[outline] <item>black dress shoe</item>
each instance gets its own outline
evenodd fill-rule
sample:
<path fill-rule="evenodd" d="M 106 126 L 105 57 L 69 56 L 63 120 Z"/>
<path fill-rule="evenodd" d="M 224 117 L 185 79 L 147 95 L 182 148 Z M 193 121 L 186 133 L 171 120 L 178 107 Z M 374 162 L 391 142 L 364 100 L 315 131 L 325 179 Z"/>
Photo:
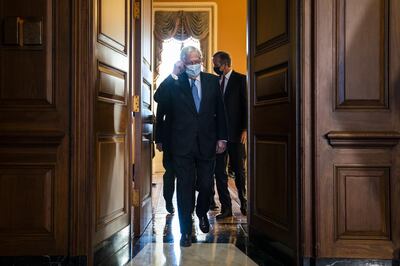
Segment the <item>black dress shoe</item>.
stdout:
<path fill-rule="evenodd" d="M 232 217 L 232 210 L 228 209 L 230 210 L 225 210 L 216 216 L 216 219 L 223 219 L 228 217 Z"/>
<path fill-rule="evenodd" d="M 204 233 L 208 233 L 210 228 L 210 223 L 209 225 L 208 217 L 206 216 L 202 216 L 204 217 L 199 217 L 199 226 L 202 232 Z"/>
<path fill-rule="evenodd" d="M 171 214 L 175 213 L 175 211 L 174 207 L 172 203 L 167 203 L 166 206 L 166 210 Z"/>
<path fill-rule="evenodd" d="M 180 246 L 184 247 L 188 247 L 192 245 L 191 234 L 182 234 L 180 241 Z"/>

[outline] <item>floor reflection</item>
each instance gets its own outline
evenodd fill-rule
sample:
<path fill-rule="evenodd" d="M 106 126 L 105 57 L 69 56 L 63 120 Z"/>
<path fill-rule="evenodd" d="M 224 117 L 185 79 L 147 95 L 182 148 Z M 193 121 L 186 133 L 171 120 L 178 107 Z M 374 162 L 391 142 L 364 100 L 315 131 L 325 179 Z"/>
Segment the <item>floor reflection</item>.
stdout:
<path fill-rule="evenodd" d="M 235 192 L 233 180 L 230 180 L 230 190 L 232 197 L 233 217 L 216 221 L 215 216 L 219 214 L 219 210 L 209 212 L 210 228 L 210 232 L 206 234 L 200 231 L 197 217 L 193 216 L 193 233 L 194 237 L 192 246 L 188 248 L 181 248 L 179 244 L 180 234 L 178 217 L 177 213 L 173 215 L 167 213 L 165 209 L 165 203 L 162 197 L 162 183 L 160 178 L 155 178 L 155 184 L 153 187 L 153 205 L 154 207 L 153 220 L 143 235 L 137 239 L 132 249 L 133 260 L 127 265 L 187 265 L 191 266 L 202 265 L 263 265 L 263 254 L 255 247 L 248 242 L 247 227 L 246 225 L 247 221 L 246 217 L 241 214 L 240 210 L 239 201 Z M 176 208 L 176 197 L 173 202 Z M 218 204 L 217 196 L 216 200 Z"/>
<path fill-rule="evenodd" d="M 198 244 L 194 244 L 188 248 L 180 248 L 179 243 L 148 243 L 145 247 L 130 263 L 129 265 L 145 266 L 152 265 L 216 265 L 249 266 L 258 265 L 248 257 L 233 244 L 220 244 L 214 243 L 210 244 L 206 243 Z"/>

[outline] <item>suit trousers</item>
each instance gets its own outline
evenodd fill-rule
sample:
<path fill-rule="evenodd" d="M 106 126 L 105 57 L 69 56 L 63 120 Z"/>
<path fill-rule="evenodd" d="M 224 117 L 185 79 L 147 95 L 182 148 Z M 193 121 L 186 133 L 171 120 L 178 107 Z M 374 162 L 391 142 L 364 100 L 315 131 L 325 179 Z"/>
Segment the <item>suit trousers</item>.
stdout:
<path fill-rule="evenodd" d="M 172 204 L 172 200 L 175 189 L 175 174 L 173 166 L 173 160 L 172 156 L 169 152 L 165 151 L 163 153 L 163 166 L 165 170 L 165 172 L 163 176 L 163 196 L 167 204 Z"/>
<path fill-rule="evenodd" d="M 180 230 L 182 234 L 191 234 L 192 230 L 192 221 L 191 214 L 193 210 L 193 203 L 195 200 L 195 190 L 197 187 L 198 193 L 196 204 L 196 213 L 198 217 L 202 217 L 206 216 L 209 209 L 211 192 L 213 183 L 213 175 L 215 164 L 215 158 L 206 159 L 199 151 L 199 142 L 196 140 L 190 153 L 186 155 L 173 155 L 174 168 L 177 180 L 177 199 Z"/>
<path fill-rule="evenodd" d="M 232 209 L 231 199 L 228 188 L 228 176 L 226 171 L 227 163 L 227 159 L 229 155 L 229 160 L 232 166 L 232 169 L 235 174 L 235 183 L 238 193 L 239 198 L 241 202 L 241 205 L 246 205 L 247 202 L 246 197 L 246 186 L 245 163 L 246 154 L 245 149 L 245 145 L 241 143 L 228 142 L 227 146 L 227 150 L 221 154 L 217 154 L 216 161 L 215 174 L 216 184 L 222 212 L 227 209 Z"/>

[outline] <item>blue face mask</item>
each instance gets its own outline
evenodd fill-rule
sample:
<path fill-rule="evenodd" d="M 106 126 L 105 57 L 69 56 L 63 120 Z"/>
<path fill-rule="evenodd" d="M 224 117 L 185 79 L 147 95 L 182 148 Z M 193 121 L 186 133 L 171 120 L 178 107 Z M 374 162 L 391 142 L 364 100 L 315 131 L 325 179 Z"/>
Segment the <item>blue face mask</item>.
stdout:
<path fill-rule="evenodd" d="M 186 71 L 187 75 L 191 78 L 195 78 L 200 75 L 201 69 L 201 64 L 195 64 L 193 65 L 186 65 Z"/>

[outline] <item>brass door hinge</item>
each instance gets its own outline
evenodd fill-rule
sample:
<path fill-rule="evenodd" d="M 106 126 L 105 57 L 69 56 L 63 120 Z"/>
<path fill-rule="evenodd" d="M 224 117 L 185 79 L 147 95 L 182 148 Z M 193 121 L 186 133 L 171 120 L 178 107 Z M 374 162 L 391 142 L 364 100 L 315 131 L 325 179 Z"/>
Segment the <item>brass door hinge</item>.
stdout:
<path fill-rule="evenodd" d="M 140 99 L 139 95 L 134 95 L 132 105 L 132 112 L 138 113 L 140 110 Z"/>
<path fill-rule="evenodd" d="M 140 17 L 140 2 L 136 1 L 134 3 L 134 19 L 139 19 Z"/>
<path fill-rule="evenodd" d="M 139 207 L 140 203 L 140 201 L 139 198 L 140 200 L 139 194 L 140 196 L 139 189 L 132 189 L 132 203 L 133 207 Z"/>

